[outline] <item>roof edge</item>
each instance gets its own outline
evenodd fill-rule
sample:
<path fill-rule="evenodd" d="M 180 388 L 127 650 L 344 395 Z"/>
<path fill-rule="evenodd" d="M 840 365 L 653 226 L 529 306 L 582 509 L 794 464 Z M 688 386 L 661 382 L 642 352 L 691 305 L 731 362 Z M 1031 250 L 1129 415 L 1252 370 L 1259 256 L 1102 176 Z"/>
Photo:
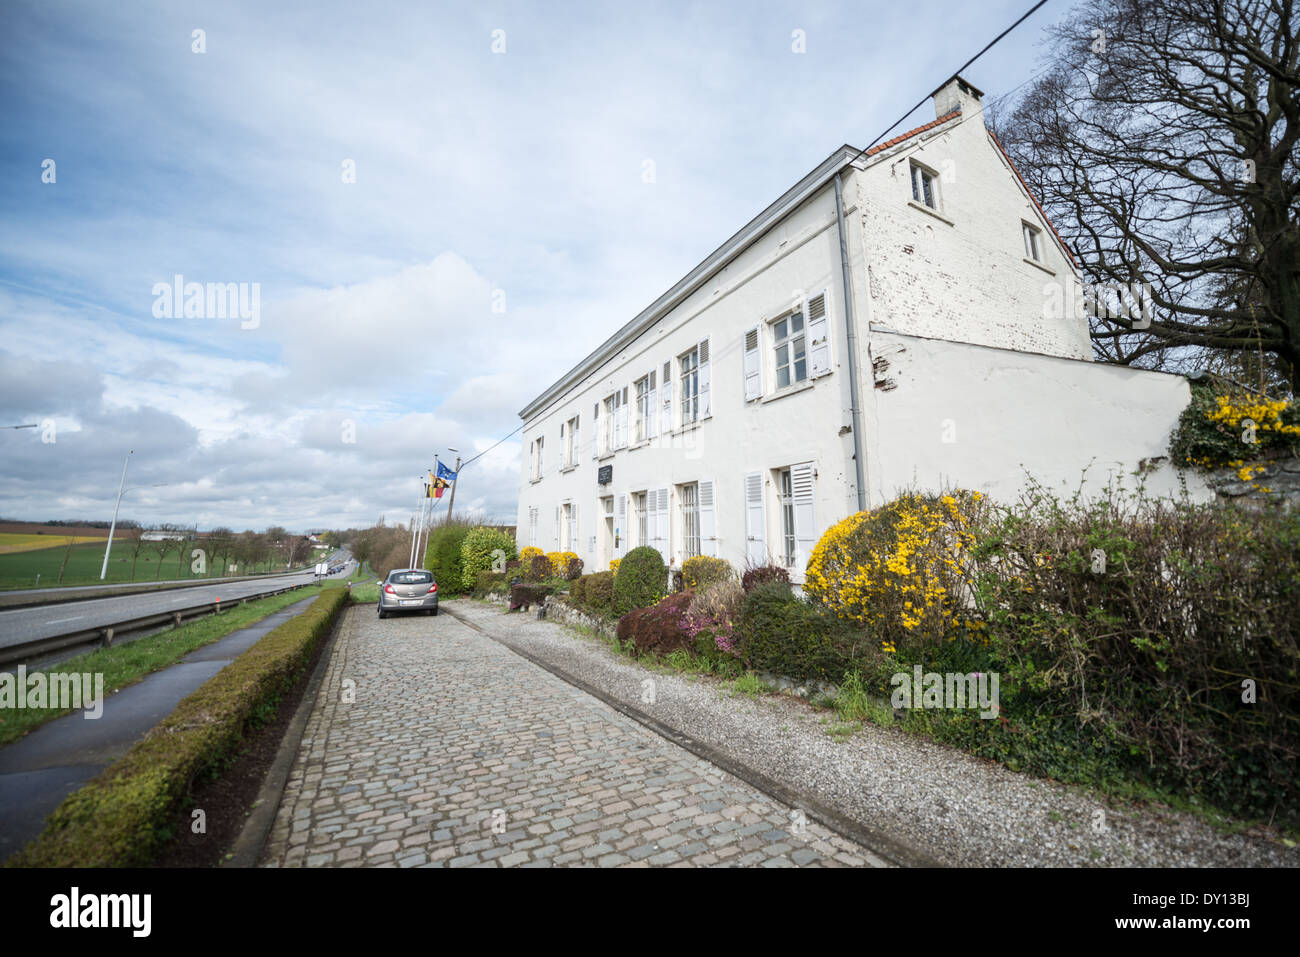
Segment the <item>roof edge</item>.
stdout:
<path fill-rule="evenodd" d="M 681 279 L 521 410 L 518 416 L 525 421 L 539 410 L 596 369 L 611 355 L 640 336 L 737 256 L 751 246 L 791 211 L 804 202 L 861 154 L 861 150 L 846 144 L 838 148 L 814 169 L 737 231 Z"/>

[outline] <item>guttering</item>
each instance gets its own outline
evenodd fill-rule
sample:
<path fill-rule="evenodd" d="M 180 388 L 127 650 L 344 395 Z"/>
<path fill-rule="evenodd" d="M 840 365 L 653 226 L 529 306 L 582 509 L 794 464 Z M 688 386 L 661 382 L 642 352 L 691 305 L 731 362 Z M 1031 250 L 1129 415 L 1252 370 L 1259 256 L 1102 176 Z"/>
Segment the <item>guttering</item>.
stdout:
<path fill-rule="evenodd" d="M 862 439 L 863 425 L 858 388 L 857 357 L 857 340 L 852 302 L 851 281 L 844 216 L 841 175 L 837 170 L 834 179 L 834 189 L 842 278 L 843 303 L 847 332 L 848 371 L 850 386 L 851 417 L 853 438 L 857 501 L 857 511 L 865 511 L 867 507 L 865 468 Z"/>

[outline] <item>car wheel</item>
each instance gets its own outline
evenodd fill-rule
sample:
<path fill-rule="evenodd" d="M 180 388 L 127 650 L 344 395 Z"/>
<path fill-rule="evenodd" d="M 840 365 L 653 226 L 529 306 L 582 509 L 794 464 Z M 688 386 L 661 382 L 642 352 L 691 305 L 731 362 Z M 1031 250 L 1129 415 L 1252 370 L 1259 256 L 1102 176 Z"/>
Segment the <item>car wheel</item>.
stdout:
<path fill-rule="evenodd" d="M 382 620 L 388 618 L 388 612 L 382 609 L 378 610 L 378 618 Z"/>
<path fill-rule="evenodd" d="M 437 616 L 438 614 L 438 608 L 435 607 L 435 608 L 431 610 L 431 615 L 433 616 Z"/>

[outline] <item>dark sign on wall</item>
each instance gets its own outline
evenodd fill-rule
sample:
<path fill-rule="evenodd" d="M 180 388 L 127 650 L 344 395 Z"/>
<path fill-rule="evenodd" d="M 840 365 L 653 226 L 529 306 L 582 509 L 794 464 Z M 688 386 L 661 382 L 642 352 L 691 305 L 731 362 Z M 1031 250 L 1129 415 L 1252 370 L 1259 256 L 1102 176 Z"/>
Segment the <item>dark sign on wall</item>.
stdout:
<path fill-rule="evenodd" d="M 603 485 L 608 484 L 612 482 L 612 465 L 607 465 L 599 468 L 598 471 L 598 484 Z"/>

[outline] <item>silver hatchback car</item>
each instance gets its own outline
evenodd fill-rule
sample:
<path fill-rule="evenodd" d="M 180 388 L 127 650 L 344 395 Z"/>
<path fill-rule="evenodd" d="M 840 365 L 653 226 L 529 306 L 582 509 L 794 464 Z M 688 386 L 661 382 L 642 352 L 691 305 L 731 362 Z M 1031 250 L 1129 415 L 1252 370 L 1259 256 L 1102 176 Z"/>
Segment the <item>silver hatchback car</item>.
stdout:
<path fill-rule="evenodd" d="M 394 569 L 381 584 L 377 609 L 379 618 L 384 619 L 392 612 L 419 611 L 436 616 L 438 612 L 438 601 L 437 584 L 431 572 L 423 569 Z"/>

